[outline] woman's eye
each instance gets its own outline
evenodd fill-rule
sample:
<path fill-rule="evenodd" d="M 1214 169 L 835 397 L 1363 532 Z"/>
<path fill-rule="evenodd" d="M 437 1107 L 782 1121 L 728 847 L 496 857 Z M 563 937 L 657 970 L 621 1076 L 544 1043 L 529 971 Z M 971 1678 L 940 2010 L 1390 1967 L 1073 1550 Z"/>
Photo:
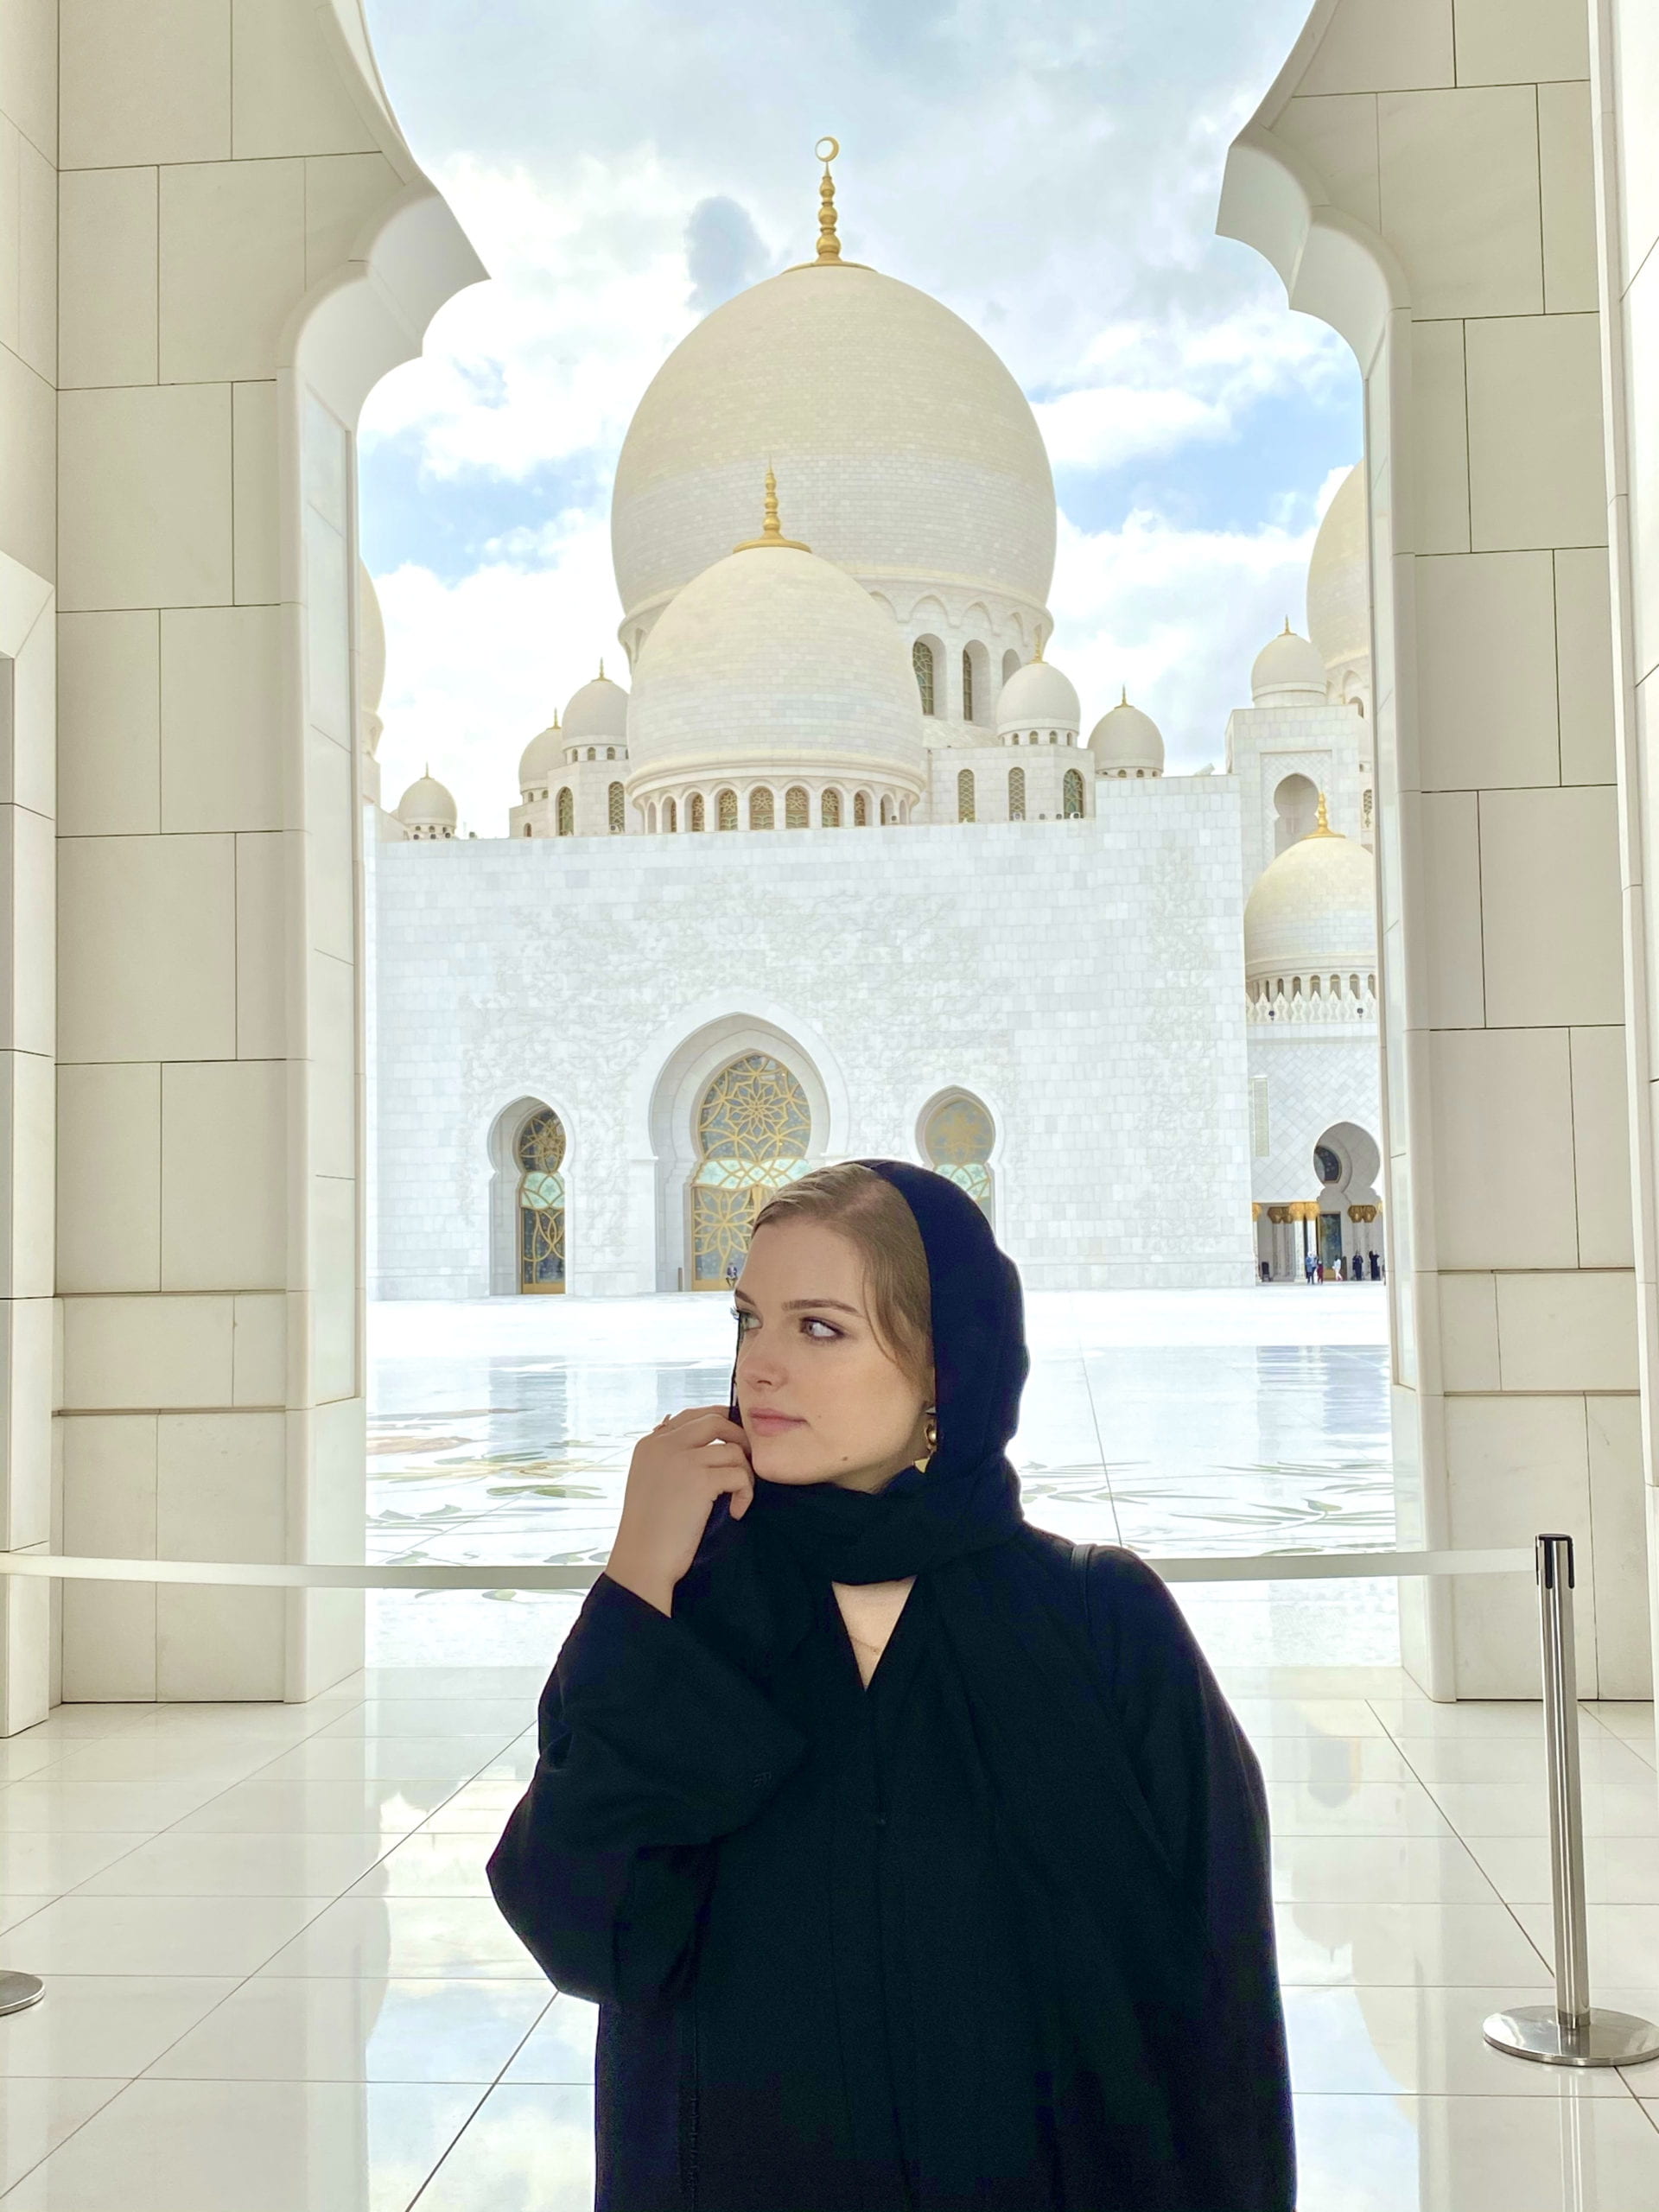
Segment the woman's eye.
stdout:
<path fill-rule="evenodd" d="M 809 1316 L 803 1323 L 804 1329 L 812 1336 L 814 1340 L 823 1341 L 835 1340 L 842 1332 L 825 1321 Z"/>
<path fill-rule="evenodd" d="M 757 1317 L 745 1309 L 732 1308 L 732 1312 L 736 1321 L 740 1336 L 748 1333 Z"/>

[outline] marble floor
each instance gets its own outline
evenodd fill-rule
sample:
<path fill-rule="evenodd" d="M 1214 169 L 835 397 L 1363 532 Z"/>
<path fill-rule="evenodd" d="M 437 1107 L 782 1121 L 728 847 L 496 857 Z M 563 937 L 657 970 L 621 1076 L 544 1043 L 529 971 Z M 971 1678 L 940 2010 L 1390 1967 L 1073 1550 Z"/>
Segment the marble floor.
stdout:
<path fill-rule="evenodd" d="M 591 2010 L 551 1990 L 493 1910 L 482 1865 L 531 1769 L 539 1665 L 372 1668 L 303 1707 L 68 1707 L 0 1745 L 0 1963 L 47 1977 L 45 2000 L 0 2022 L 0 2204 L 6 2212 L 581 2212 L 591 2204 Z M 1226 1680 L 1269 1777 L 1281 1961 L 1298 2094 L 1303 2212 L 1639 2212 L 1659 2202 L 1659 2065 L 1573 2080 L 1486 2049 L 1478 2024 L 1498 2004 L 1547 1999 L 1549 1921 L 1538 1711 L 1528 1706 L 1431 1706 L 1393 1669 L 1230 1669 Z M 1599 2001 L 1659 2015 L 1659 1788 L 1649 1707 L 1584 1708 L 1592 1955 Z"/>
<path fill-rule="evenodd" d="M 369 1667 L 304 1707 L 67 1707 L 0 1745 L 0 1964 L 46 1977 L 44 2001 L 0 2023 L 0 2212 L 585 2212 L 591 2202 L 591 2010 L 551 1990 L 493 1910 L 483 1865 L 534 1764 L 534 1700 L 575 1601 L 397 1595 L 377 1604 Z M 1550 1930 L 1540 1717 L 1534 1705 L 1431 1705 L 1396 1668 L 1390 1588 L 1350 1583 L 1183 1593 L 1262 1761 L 1272 1802 L 1280 1946 L 1296 2084 L 1305 2212 L 1640 2212 L 1659 2202 L 1659 2065 L 1574 2079 L 1489 2050 L 1478 2023 L 1500 2003 L 1548 1999 Z M 1033 1518 L 1161 1552 L 1363 1548 L 1391 1541 L 1380 1300 L 1366 1285 L 1311 1291 L 1033 1300 L 1033 1381 L 1017 1450 Z M 674 1300 L 379 1308 L 375 1316 L 373 1556 L 418 1560 L 601 1558 L 633 1435 L 668 1408 L 721 1396 L 729 1325 L 718 1300 Z M 1582 1712 L 1592 1955 L 1598 2001 L 1659 2018 L 1659 1794 L 1651 1707 L 1589 1705 Z"/>

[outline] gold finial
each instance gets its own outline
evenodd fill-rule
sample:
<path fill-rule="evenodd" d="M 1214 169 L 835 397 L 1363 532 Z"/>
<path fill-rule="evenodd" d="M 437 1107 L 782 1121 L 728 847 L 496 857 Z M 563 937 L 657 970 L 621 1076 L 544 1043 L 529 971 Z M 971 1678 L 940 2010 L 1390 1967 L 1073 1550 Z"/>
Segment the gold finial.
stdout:
<path fill-rule="evenodd" d="M 601 656 L 599 661 L 598 668 L 599 680 L 605 680 L 604 658 Z"/>
<path fill-rule="evenodd" d="M 1285 620 L 1283 635 L 1291 635 L 1291 623 L 1290 619 L 1287 614 Z"/>
<path fill-rule="evenodd" d="M 1316 825 L 1311 835 L 1318 836 L 1333 836 L 1337 834 L 1332 829 L 1329 822 L 1325 794 L 1321 788 L 1317 794 Z"/>
<path fill-rule="evenodd" d="M 733 550 L 753 550 L 768 548 L 810 550 L 803 542 L 791 540 L 782 536 L 775 474 L 769 463 L 765 480 L 765 495 L 762 531 L 759 537 L 740 543 Z"/>
<path fill-rule="evenodd" d="M 1120 707 L 1127 707 L 1128 703 L 1127 697 L 1127 686 L 1124 683 L 1121 687 L 1121 692 Z"/>
<path fill-rule="evenodd" d="M 839 141 L 828 135 L 817 141 L 814 153 L 824 166 L 820 188 L 819 234 L 816 257 L 818 264 L 838 264 L 841 259 L 841 247 L 837 232 L 834 181 L 830 168 L 831 162 L 840 155 Z"/>
<path fill-rule="evenodd" d="M 1038 663 L 1041 663 L 1043 659 L 1043 650 L 1044 641 L 1040 628 L 1036 633 L 1033 660 Z"/>

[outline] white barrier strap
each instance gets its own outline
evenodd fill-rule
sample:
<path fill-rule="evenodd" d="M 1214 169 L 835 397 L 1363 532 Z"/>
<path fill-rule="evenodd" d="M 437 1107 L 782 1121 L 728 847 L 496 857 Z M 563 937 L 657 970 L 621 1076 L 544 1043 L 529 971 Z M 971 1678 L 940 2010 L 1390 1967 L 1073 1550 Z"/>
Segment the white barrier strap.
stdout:
<path fill-rule="evenodd" d="M 160 1584 L 198 1584 L 299 1589 L 587 1591 L 604 1571 L 602 1563 L 539 1565 L 509 1562 L 470 1566 L 257 1563 L 73 1557 L 34 1552 L 0 1552 L 0 1576 Z M 1148 1557 L 1142 1560 L 1168 1583 L 1434 1577 L 1534 1573 L 1535 1550 L 1528 1547 L 1502 1549 Z"/>

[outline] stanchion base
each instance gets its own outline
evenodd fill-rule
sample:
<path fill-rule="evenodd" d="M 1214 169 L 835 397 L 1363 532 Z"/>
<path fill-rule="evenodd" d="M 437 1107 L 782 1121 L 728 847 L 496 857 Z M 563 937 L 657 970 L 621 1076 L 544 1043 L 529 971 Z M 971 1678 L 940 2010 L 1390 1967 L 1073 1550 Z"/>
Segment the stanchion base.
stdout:
<path fill-rule="evenodd" d="M 1552 2005 L 1514 2008 L 1489 2016 L 1482 2028 L 1487 2044 L 1517 2056 L 1548 2064 L 1577 2068 L 1616 2067 L 1659 2060 L 1659 2026 L 1644 2019 L 1614 2011 L 1593 2009 L 1576 2020 L 1562 2014 Z"/>
<path fill-rule="evenodd" d="M 38 1977 L 16 1971 L 0 1971 L 0 2016 L 25 2009 L 40 2000 L 44 1993 L 44 1984 Z"/>

